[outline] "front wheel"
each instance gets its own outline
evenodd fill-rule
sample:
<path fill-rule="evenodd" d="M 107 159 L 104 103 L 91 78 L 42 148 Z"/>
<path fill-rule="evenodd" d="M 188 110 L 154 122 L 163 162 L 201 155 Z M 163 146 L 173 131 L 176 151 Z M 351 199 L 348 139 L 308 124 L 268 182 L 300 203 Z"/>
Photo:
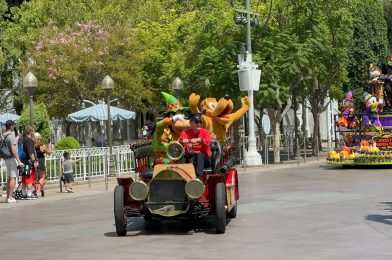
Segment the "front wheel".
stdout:
<path fill-rule="evenodd" d="M 126 217 L 124 213 L 124 190 L 123 186 L 119 185 L 115 187 L 114 194 L 114 212 L 116 231 L 118 236 L 125 236 L 127 232 L 127 221 Z"/>
<path fill-rule="evenodd" d="M 226 198 L 226 193 L 225 184 L 223 183 L 218 183 L 216 184 L 215 193 L 215 205 L 216 225 L 216 233 L 220 234 L 225 233 L 226 227 L 226 212 L 225 208 Z"/>

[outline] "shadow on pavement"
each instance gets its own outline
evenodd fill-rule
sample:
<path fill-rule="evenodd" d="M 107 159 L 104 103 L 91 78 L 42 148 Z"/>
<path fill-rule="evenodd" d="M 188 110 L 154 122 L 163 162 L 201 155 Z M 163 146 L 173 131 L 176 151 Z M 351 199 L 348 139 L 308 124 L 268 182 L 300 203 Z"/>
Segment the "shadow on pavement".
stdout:
<path fill-rule="evenodd" d="M 392 225 L 392 215 L 368 215 L 367 217 L 366 215 L 366 220 L 377 222 L 385 224 Z M 382 209 L 386 211 L 392 212 L 392 202 L 380 202 L 381 205 L 384 205 L 389 207 Z"/>
<path fill-rule="evenodd" d="M 171 220 L 154 219 L 147 221 L 142 218 L 134 217 L 136 218 L 128 218 L 127 232 L 127 236 L 152 235 L 166 235 L 170 234 L 179 235 L 191 235 L 194 233 L 204 232 L 206 234 L 216 235 L 215 224 L 215 217 L 206 217 L 202 219 L 198 220 L 181 219 Z M 108 232 L 103 234 L 107 237 L 117 237 L 117 232 Z M 227 220 L 227 226 L 230 222 L 229 218 Z M 115 229 L 114 225 L 112 229 Z"/>
<path fill-rule="evenodd" d="M 366 220 L 377 222 L 385 224 L 392 225 L 392 215 L 368 215 L 366 218 Z"/>

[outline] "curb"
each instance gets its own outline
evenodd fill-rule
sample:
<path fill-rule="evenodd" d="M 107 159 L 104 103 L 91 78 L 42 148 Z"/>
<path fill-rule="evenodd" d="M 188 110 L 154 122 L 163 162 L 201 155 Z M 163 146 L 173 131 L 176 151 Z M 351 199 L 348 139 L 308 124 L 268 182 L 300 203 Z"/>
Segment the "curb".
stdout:
<path fill-rule="evenodd" d="M 320 156 L 318 161 L 316 157 L 313 157 L 307 158 L 305 164 L 301 158 L 299 165 L 298 164 L 297 160 L 293 160 L 281 162 L 282 163 L 264 165 L 254 166 L 246 166 L 245 168 L 240 165 L 236 165 L 238 172 L 242 174 L 254 172 L 261 171 L 265 172 L 265 170 L 275 170 L 291 168 L 298 167 L 304 167 L 311 166 L 315 164 L 322 164 L 325 162 L 326 158 L 325 156 Z"/>

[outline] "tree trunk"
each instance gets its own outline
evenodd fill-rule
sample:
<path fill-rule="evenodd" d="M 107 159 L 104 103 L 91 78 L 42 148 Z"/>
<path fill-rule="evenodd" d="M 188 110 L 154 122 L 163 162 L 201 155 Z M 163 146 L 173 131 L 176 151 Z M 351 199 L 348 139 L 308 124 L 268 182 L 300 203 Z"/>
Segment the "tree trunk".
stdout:
<path fill-rule="evenodd" d="M 66 136 L 70 136 L 70 132 L 71 122 L 65 121 L 66 129 L 66 133 L 65 134 Z"/>
<path fill-rule="evenodd" d="M 280 143 L 281 139 L 280 130 L 281 121 L 277 120 L 275 120 L 274 125 L 274 163 L 280 163 Z"/>
<path fill-rule="evenodd" d="M 318 139 L 319 133 L 319 113 L 314 112 L 313 115 L 313 119 L 314 123 L 313 130 L 312 147 L 312 153 L 313 155 L 317 155 L 317 145 L 318 147 L 320 142 L 317 142 L 319 138 Z"/>

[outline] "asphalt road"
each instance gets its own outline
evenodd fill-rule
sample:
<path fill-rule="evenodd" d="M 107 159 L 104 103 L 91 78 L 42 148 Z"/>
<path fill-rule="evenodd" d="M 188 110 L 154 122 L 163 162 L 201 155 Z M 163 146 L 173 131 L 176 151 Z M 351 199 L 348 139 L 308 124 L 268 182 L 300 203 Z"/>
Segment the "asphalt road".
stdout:
<path fill-rule="evenodd" d="M 128 233 L 127 237 L 116 237 L 113 215 L 113 192 L 82 193 L 69 196 L 48 196 L 38 201 L 23 201 L 17 205 L 1 204 L 0 209 L 0 260 L 17 259 L 158 259 L 335 259 L 392 259 L 392 173 L 390 169 L 367 170 L 343 169 L 332 169 L 312 163 L 305 166 L 287 166 L 275 168 L 250 169 L 240 175 L 240 200 L 237 218 L 229 221 L 225 235 L 216 235 L 213 219 L 207 219 L 199 223 L 176 221 L 157 221 L 147 222 L 138 218 L 129 220 Z"/>

